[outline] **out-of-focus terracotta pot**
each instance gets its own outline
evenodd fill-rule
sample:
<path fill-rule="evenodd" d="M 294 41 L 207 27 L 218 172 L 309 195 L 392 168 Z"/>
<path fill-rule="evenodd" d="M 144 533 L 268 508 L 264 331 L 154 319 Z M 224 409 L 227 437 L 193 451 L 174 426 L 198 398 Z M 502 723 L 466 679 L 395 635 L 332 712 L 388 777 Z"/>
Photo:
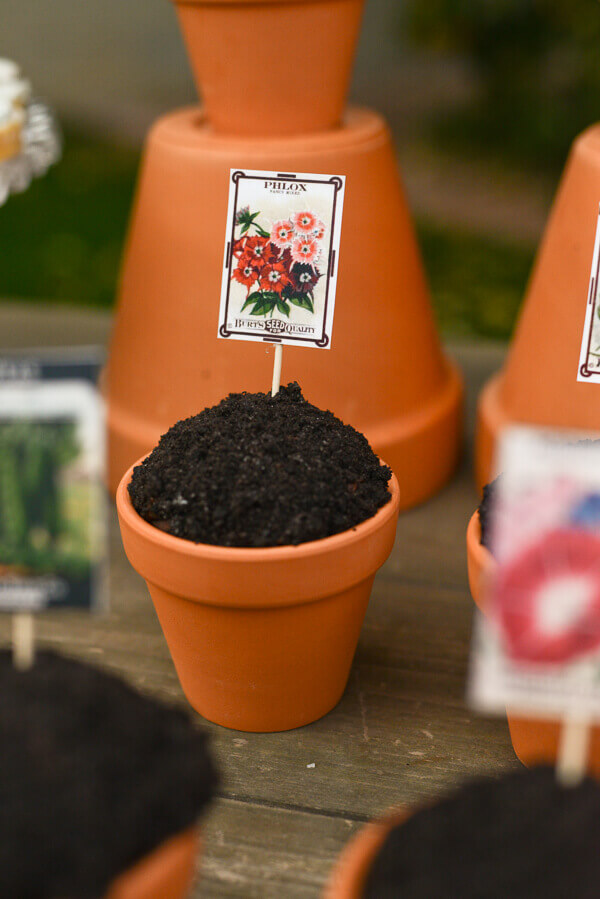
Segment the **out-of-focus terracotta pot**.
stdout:
<path fill-rule="evenodd" d="M 495 564 L 494 559 L 490 552 L 481 542 L 481 530 L 478 510 L 474 512 L 469 522 L 467 530 L 467 559 L 469 584 L 472 597 L 479 609 L 484 611 L 485 593 L 485 578 L 490 576 L 493 571 Z"/>
<path fill-rule="evenodd" d="M 174 0 L 193 71 L 211 125 L 217 132 L 242 136 L 298 135 L 338 127 L 342 118 L 360 25 L 364 0 Z"/>
<path fill-rule="evenodd" d="M 388 129 L 378 115 L 364 110 L 349 111 L 342 128 L 302 138 L 240 139 L 215 135 L 198 109 L 187 109 L 162 118 L 151 132 L 144 157 L 122 275 L 119 300 L 103 387 L 108 400 L 109 484 L 114 491 L 127 467 L 150 450 L 172 424 L 220 401 L 229 392 L 268 390 L 272 379 L 273 355 L 256 343 L 216 338 L 224 246 L 230 168 L 343 174 L 347 177 L 339 259 L 337 295 L 331 350 L 284 347 L 283 380 L 298 380 L 308 400 L 330 410 L 366 435 L 374 449 L 393 468 L 401 485 L 401 507 L 407 508 L 427 498 L 444 484 L 455 468 L 462 439 L 462 382 L 455 365 L 444 356 L 436 331 L 419 254 L 397 170 L 396 157 Z"/>
<path fill-rule="evenodd" d="M 125 551 L 133 567 L 145 578 L 183 689 L 191 705 L 207 719 L 233 729 L 258 732 L 281 731 L 305 725 L 325 715 L 337 704 L 345 688 L 376 571 L 386 560 L 394 544 L 400 492 L 394 475 L 390 483 L 391 500 L 370 519 L 341 534 L 295 546 L 267 548 L 232 548 L 193 543 L 167 534 L 144 521 L 133 509 L 128 491 L 132 468 L 124 475 L 117 493 L 117 507 Z"/>
<path fill-rule="evenodd" d="M 196 858 L 199 848 L 199 833 L 196 828 L 192 828 L 167 840 L 155 850 L 117 878 L 106 894 L 105 899 L 184 899 L 188 894 L 192 881 Z"/>
<path fill-rule="evenodd" d="M 491 480 L 495 473 L 492 468 L 495 443 L 500 430 L 509 423 L 517 422 L 590 431 L 598 430 L 600 420 L 600 389 L 597 384 L 578 382 L 579 357 L 584 325 L 600 193 L 600 125 L 596 125 L 583 133 L 573 145 L 539 250 L 513 340 L 503 369 L 488 382 L 480 395 L 476 444 L 476 478 L 480 487 Z"/>
<path fill-rule="evenodd" d="M 514 750 L 520 761 L 527 766 L 543 763 L 554 764 L 557 759 L 561 725 L 558 720 L 535 719 L 518 716 L 507 709 L 507 716 L 511 739 Z M 492 577 L 496 563 L 491 553 L 480 542 L 481 533 L 478 512 L 476 511 L 471 518 L 467 530 L 467 556 L 469 583 L 473 600 L 481 611 L 485 613 L 486 606 L 485 589 L 486 580 Z M 592 730 L 588 761 L 589 770 L 596 775 L 600 775 L 600 727 L 596 726 Z"/>
<path fill-rule="evenodd" d="M 371 822 L 361 829 L 349 842 L 339 857 L 324 891 L 322 899 L 362 899 L 364 889 L 369 871 L 390 830 L 408 816 L 408 812 L 397 810 L 390 813 L 380 820 Z"/>

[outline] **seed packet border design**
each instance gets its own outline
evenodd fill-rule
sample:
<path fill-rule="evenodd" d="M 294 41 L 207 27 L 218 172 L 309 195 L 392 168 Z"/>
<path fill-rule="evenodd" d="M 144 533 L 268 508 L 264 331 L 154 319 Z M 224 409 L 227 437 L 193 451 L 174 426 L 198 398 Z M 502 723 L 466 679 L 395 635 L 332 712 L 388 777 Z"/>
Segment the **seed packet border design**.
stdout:
<path fill-rule="evenodd" d="M 243 340 L 330 349 L 331 344 L 339 262 L 339 249 L 345 188 L 345 175 L 276 172 L 253 170 L 231 169 L 223 270 L 218 331 L 218 338 Z M 236 263 L 235 248 L 237 243 L 235 234 L 237 219 L 247 211 L 239 206 L 240 185 L 245 181 L 262 181 L 270 183 L 273 193 L 281 191 L 275 186 L 297 184 L 309 185 L 307 194 L 310 198 L 310 184 L 332 186 L 331 213 L 325 226 L 329 231 L 328 245 L 322 257 L 326 263 L 326 270 L 316 276 L 324 281 L 323 308 L 319 310 L 314 323 L 318 333 L 306 337 L 308 326 L 293 320 L 294 306 L 301 306 L 305 311 L 316 312 L 312 299 L 294 298 L 291 303 L 274 300 L 270 310 L 270 317 L 259 321 L 262 306 L 248 314 L 257 316 L 256 320 L 237 327 L 231 325 L 237 314 L 232 309 L 231 287 Z M 268 234 L 249 210 L 250 227 L 256 227 L 264 236 Z M 290 210 L 282 202 L 280 214 L 282 218 L 290 215 Z M 240 313 L 253 300 L 250 296 L 240 309 Z"/>

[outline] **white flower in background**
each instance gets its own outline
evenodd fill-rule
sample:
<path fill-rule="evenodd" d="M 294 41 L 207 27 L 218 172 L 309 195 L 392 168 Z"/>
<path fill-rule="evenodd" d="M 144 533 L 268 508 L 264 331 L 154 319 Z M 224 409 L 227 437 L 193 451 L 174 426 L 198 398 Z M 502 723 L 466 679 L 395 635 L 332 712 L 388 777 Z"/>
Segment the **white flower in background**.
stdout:
<path fill-rule="evenodd" d="M 10 194 L 25 191 L 33 177 L 44 175 L 48 168 L 61 157 L 61 139 L 57 123 L 50 109 L 40 100 L 31 100 L 31 87 L 28 81 L 22 78 L 19 67 L 10 60 L 0 58 L 0 206 L 4 203 Z"/>

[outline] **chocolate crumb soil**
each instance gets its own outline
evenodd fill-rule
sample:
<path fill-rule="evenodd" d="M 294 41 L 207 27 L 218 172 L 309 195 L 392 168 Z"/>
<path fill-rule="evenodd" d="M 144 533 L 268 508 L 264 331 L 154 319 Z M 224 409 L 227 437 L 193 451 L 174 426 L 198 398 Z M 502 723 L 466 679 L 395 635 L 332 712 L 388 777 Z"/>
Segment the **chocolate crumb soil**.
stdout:
<path fill-rule="evenodd" d="M 392 472 L 378 460 L 364 436 L 332 414 L 305 401 L 298 383 L 291 383 L 274 397 L 266 393 L 231 394 L 217 405 L 174 425 L 160 440 L 158 446 L 134 471 L 128 490 L 134 508 L 143 519 L 175 536 L 201 543 L 233 547 L 265 547 L 296 544 L 323 538 L 345 531 L 372 517 L 391 497 L 387 486 Z"/>
<path fill-rule="evenodd" d="M 600 785 L 589 777 L 573 788 L 559 785 L 553 768 L 542 767 L 511 773 L 496 781 L 473 781 L 452 796 L 416 813 L 390 832 L 371 868 L 363 894 L 364 899 L 505 899 L 512 897 L 521 899 L 587 899 L 598 895 L 600 880 Z"/>
<path fill-rule="evenodd" d="M 186 713 L 144 697 L 113 676 L 50 652 L 38 652 L 33 668 L 25 672 L 15 671 L 9 651 L 0 651 L 0 897 L 21 899 L 101 899 L 113 879 L 173 835 L 191 827 L 212 795 L 218 780 L 207 750 L 207 737 L 194 726 Z"/>
<path fill-rule="evenodd" d="M 499 481 L 501 477 L 501 475 L 494 480 L 483 487 L 482 498 L 481 502 L 478 508 L 481 535 L 480 539 L 480 543 L 488 549 L 490 549 L 490 534 L 494 503 Z"/>

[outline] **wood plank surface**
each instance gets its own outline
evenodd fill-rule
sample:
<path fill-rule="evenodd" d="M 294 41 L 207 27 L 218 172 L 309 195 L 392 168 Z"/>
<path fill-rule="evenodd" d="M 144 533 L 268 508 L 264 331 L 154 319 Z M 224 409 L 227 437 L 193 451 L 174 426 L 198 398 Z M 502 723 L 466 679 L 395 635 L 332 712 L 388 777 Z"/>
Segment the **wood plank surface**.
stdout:
<path fill-rule="evenodd" d="M 376 580 L 347 690 L 337 708 L 316 724 L 283 734 L 243 734 L 207 724 L 223 775 L 223 787 L 204 825 L 204 849 L 193 899 L 214 897 L 317 898 L 336 856 L 360 823 L 392 806 L 419 803 L 469 775 L 491 775 L 516 764 L 505 720 L 477 718 L 465 705 L 464 695 L 472 612 L 466 574 L 465 528 L 478 499 L 471 478 L 472 423 L 476 394 L 484 379 L 500 365 L 503 349 L 497 345 L 451 345 L 450 350 L 464 371 L 468 389 L 468 440 L 463 462 L 453 481 L 432 501 L 401 515 L 394 552 Z M 40 616 L 38 624 L 40 643 L 113 670 L 135 685 L 170 702 L 186 704 L 145 585 L 125 560 L 115 512 L 110 510 L 110 611 L 92 619 L 72 612 Z M 0 303 L 0 347 L 103 343 L 109 331 L 109 316 L 67 308 Z M 8 640 L 9 621 L 0 619 L 0 640 Z"/>

